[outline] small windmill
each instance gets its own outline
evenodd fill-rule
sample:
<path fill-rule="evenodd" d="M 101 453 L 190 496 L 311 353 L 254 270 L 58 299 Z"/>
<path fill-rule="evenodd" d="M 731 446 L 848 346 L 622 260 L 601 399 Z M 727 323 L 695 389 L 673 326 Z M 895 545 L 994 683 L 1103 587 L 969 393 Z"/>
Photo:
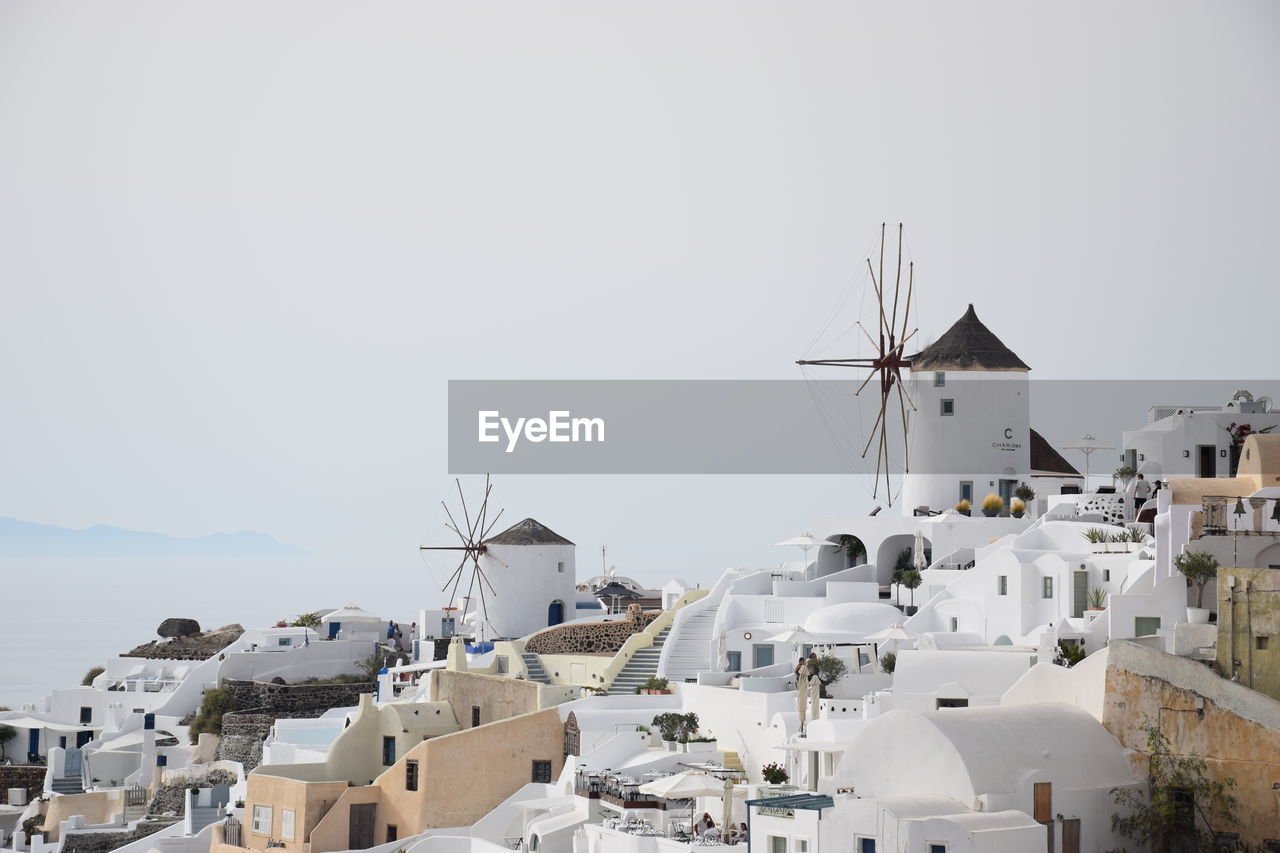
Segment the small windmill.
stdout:
<path fill-rule="evenodd" d="M 903 432 L 904 473 L 909 470 L 908 409 L 915 410 L 915 406 L 903 388 L 902 368 L 910 368 L 910 361 L 904 357 L 905 345 L 917 332 L 909 327 L 913 290 L 913 261 L 907 264 L 907 284 L 905 299 L 901 298 L 901 281 L 903 269 L 903 225 L 898 223 L 897 266 L 892 297 L 888 294 L 884 273 L 886 226 L 882 223 L 879 245 L 879 263 L 878 274 L 869 257 L 866 261 L 877 301 L 878 319 L 878 334 L 873 336 L 859 321 L 858 327 L 866 337 L 875 353 L 873 357 L 859 358 L 800 360 L 796 364 L 861 368 L 870 371 L 854 395 L 859 395 L 874 378 L 879 380 L 880 404 L 877 417 L 862 453 L 862 458 L 866 458 L 873 443 L 878 447 L 873 496 L 877 496 L 882 469 L 886 488 L 886 498 L 891 506 L 889 444 L 889 416 L 890 399 L 896 391 Z M 899 318 L 900 302 L 903 311 Z"/>
<path fill-rule="evenodd" d="M 483 496 L 478 512 L 473 519 L 468 510 L 466 500 L 459 481 L 455 480 L 461 504 L 461 511 L 464 517 L 464 525 L 458 523 L 446 504 L 441 502 L 448 520 L 446 526 L 460 538 L 460 544 L 449 546 L 420 546 L 421 551 L 462 551 L 461 560 L 441 589 L 448 589 L 452 583 L 449 602 L 456 601 L 460 585 L 469 563 L 471 568 L 469 584 L 460 621 L 465 622 L 473 591 L 478 587 L 480 604 L 479 622 L 482 635 L 488 622 L 487 603 L 484 590 L 487 585 L 492 595 L 498 595 L 482 566 L 483 559 L 494 561 L 505 567 L 505 563 L 489 553 L 485 541 L 493 527 L 501 516 L 501 509 L 492 518 L 488 519 L 488 504 L 492 486 L 487 474 Z"/>

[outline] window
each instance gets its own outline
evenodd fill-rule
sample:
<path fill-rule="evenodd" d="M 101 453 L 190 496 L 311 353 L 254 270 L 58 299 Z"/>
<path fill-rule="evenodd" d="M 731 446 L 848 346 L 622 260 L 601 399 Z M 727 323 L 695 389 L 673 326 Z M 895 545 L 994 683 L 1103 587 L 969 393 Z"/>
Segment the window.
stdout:
<path fill-rule="evenodd" d="M 774 646 L 771 644 L 766 645 L 762 644 L 757 644 L 753 646 L 753 666 L 757 668 L 766 666 L 770 666 L 774 664 Z"/>
<path fill-rule="evenodd" d="M 808 853 L 808 839 L 794 839 L 793 853 Z"/>
<path fill-rule="evenodd" d="M 771 836 L 768 836 L 768 853 L 788 853 L 788 845 L 786 836 Z"/>
<path fill-rule="evenodd" d="M 91 724 L 92 718 L 92 707 L 80 707 L 80 724 Z"/>
<path fill-rule="evenodd" d="M 941 399 L 941 416 L 952 416 L 954 413 L 954 399 Z"/>
<path fill-rule="evenodd" d="M 733 672 L 741 672 L 741 667 L 742 653 L 739 651 L 727 651 L 728 667 L 728 671 Z"/>
<path fill-rule="evenodd" d="M 264 805 L 254 805 L 253 810 L 252 831 L 257 834 L 270 835 L 272 827 L 272 807 Z"/>
<path fill-rule="evenodd" d="M 960 484 L 960 499 L 972 503 L 973 497 L 973 481 L 962 481 Z"/>
<path fill-rule="evenodd" d="M 1152 636 L 1156 634 L 1160 627 L 1161 621 L 1159 617 L 1135 617 L 1134 624 L 1134 637 L 1148 636 Z"/>
<path fill-rule="evenodd" d="M 284 841 L 293 841 L 295 834 L 295 811 L 291 809 L 282 809 L 281 813 L 280 830 L 280 838 Z"/>
<path fill-rule="evenodd" d="M 934 387 L 944 387 L 946 383 L 945 376 L 945 372 L 939 371 L 934 373 Z"/>
<path fill-rule="evenodd" d="M 1110 569 L 1104 567 L 1102 574 L 1102 578 L 1104 582 L 1110 582 Z"/>
<path fill-rule="evenodd" d="M 1255 636 L 1255 650 L 1262 651 L 1269 649 L 1269 636 L 1260 636 Z"/>
<path fill-rule="evenodd" d="M 1004 574 L 997 577 L 997 594 L 1001 596 L 1006 596 L 1008 593 L 1008 578 Z"/>
<path fill-rule="evenodd" d="M 942 843 L 929 843 L 928 848 L 929 853 L 947 853 L 946 845 Z"/>
<path fill-rule="evenodd" d="M 952 616 L 949 620 L 949 628 L 950 632 L 958 632 L 958 617 Z"/>
<path fill-rule="evenodd" d="M 1053 822 L 1052 797 L 1052 784 L 1048 782 L 1038 782 L 1033 784 L 1033 819 L 1041 824 Z"/>
<path fill-rule="evenodd" d="M 965 698 L 937 698 L 935 706 L 936 709 L 951 708 L 965 708 L 969 706 L 969 700 Z"/>
<path fill-rule="evenodd" d="M 1051 599 L 1054 597 L 1053 588 L 1053 577 L 1044 577 L 1042 580 L 1042 598 L 1047 599 Z"/>
<path fill-rule="evenodd" d="M 857 853 L 876 853 L 876 842 L 874 838 L 859 838 L 858 841 Z"/>
<path fill-rule="evenodd" d="M 548 784 L 552 782 L 552 763 L 548 760 L 533 760 L 532 767 L 531 781 L 534 783 L 541 783 Z"/>
<path fill-rule="evenodd" d="M 557 564 L 557 569 L 558 573 L 564 573 L 566 564 L 564 561 L 559 561 Z"/>
<path fill-rule="evenodd" d="M 389 843 L 394 842 L 398 840 L 398 825 L 388 824 L 386 827 L 386 842 Z"/>
<path fill-rule="evenodd" d="M 405 780 L 405 787 L 406 791 L 418 791 L 418 761 L 414 760 L 409 760 L 405 762 L 406 777 Z"/>
<path fill-rule="evenodd" d="M 277 645 L 280 647 L 287 647 L 292 646 L 292 637 L 285 636 L 277 638 Z"/>
<path fill-rule="evenodd" d="M 395 762 L 395 740 L 394 736 L 384 736 L 382 740 L 382 762 L 383 766 L 392 766 Z"/>
<path fill-rule="evenodd" d="M 471 723 L 471 727 L 478 727 L 481 723 L 481 711 L 480 706 L 472 706 Z"/>

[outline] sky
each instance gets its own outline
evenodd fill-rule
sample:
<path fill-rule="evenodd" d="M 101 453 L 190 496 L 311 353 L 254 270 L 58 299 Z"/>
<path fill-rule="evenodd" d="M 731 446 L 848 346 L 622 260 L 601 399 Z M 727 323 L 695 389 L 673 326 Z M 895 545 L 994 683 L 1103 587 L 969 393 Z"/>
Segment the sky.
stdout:
<path fill-rule="evenodd" d="M 881 222 L 906 222 L 922 338 L 936 337 L 973 302 L 985 322 L 1043 378 L 1211 378 L 1264 375 L 1274 362 L 1275 236 L 1280 230 L 1280 5 L 1270 2 L 893 3 L 601 2 L 77 2 L 14 0 L 0 7 L 0 515 L 76 528 L 100 523 L 185 536 L 251 529 L 348 564 L 420 565 L 416 546 L 440 533 L 438 502 L 450 492 L 444 428 L 447 380 L 493 378 L 798 378 L 795 364 L 859 273 Z M 658 583 L 674 574 L 709 583 L 724 567 L 794 558 L 771 543 L 802 531 L 812 515 L 871 508 L 866 482 L 843 477 L 505 477 L 494 491 L 511 522 L 532 515 L 579 544 L 580 574 L 596 565 L 602 543 L 622 573 Z"/>

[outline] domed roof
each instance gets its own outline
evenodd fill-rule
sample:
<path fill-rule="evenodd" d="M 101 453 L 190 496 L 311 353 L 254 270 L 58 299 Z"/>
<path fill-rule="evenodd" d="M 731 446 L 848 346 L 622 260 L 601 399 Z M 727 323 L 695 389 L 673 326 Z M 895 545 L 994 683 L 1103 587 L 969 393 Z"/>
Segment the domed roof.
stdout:
<path fill-rule="evenodd" d="M 863 636 L 905 621 L 904 613 L 892 605 L 867 602 L 845 602 L 827 606 L 812 613 L 805 621 L 803 627 L 814 634 Z"/>

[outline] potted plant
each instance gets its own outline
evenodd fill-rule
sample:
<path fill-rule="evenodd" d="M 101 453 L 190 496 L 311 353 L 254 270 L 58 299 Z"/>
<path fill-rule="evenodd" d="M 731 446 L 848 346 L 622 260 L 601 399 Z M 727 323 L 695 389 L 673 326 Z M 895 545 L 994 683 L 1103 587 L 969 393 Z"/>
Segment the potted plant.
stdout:
<path fill-rule="evenodd" d="M 887 674 L 893 674 L 896 664 L 896 652 L 888 652 L 881 656 L 880 661 L 881 670 Z"/>
<path fill-rule="evenodd" d="M 1106 553 L 1110 551 L 1108 544 L 1111 540 L 1111 535 L 1109 531 L 1104 528 L 1089 528 L 1083 532 L 1083 535 L 1090 544 L 1103 546 L 1100 549 L 1096 547 L 1090 550 L 1096 553 Z"/>
<path fill-rule="evenodd" d="M 1089 590 L 1087 598 L 1088 602 L 1088 610 L 1100 611 L 1105 609 L 1105 603 L 1107 596 L 1106 590 L 1102 588 L 1093 588 Z"/>
<path fill-rule="evenodd" d="M 827 688 L 837 683 L 847 675 L 848 667 L 844 660 L 833 655 L 825 655 L 818 658 L 818 676 L 820 684 L 820 698 L 830 698 Z"/>
<path fill-rule="evenodd" d="M 655 716 L 652 720 L 652 725 L 658 729 L 662 741 L 665 748 L 674 751 L 680 730 L 682 715 L 670 712 L 666 712 Z"/>
<path fill-rule="evenodd" d="M 775 762 L 763 766 L 761 772 L 763 780 L 768 784 L 785 784 L 789 779 L 789 775 L 783 766 Z"/>
<path fill-rule="evenodd" d="M 1014 492 L 1014 496 L 1026 503 L 1035 499 L 1036 491 L 1025 483 L 1020 483 Z"/>
<path fill-rule="evenodd" d="M 1026 504 L 1022 499 L 1014 497 L 1010 505 L 1010 513 L 1013 518 L 1022 518 L 1026 511 Z"/>
<path fill-rule="evenodd" d="M 982 511 L 985 517 L 997 517 L 1004 507 L 1004 501 L 1000 496 L 994 493 L 990 493 L 983 499 L 982 506 Z"/>
<path fill-rule="evenodd" d="M 1173 559 L 1174 566 L 1186 579 L 1188 587 L 1194 586 L 1197 590 L 1196 607 L 1187 607 L 1187 621 L 1193 624 L 1203 624 L 1208 622 L 1210 613 L 1208 609 L 1203 608 L 1203 594 L 1205 585 L 1216 578 L 1219 565 L 1215 557 L 1207 553 L 1201 552 L 1184 551 Z"/>
<path fill-rule="evenodd" d="M 643 692 L 647 694 L 668 694 L 672 691 L 668 690 L 669 684 L 668 679 L 655 676 L 650 676 L 643 685 Z"/>
<path fill-rule="evenodd" d="M 688 741 L 686 751 L 691 753 L 698 752 L 713 752 L 717 750 L 718 746 L 718 742 L 716 738 L 704 736 L 692 737 Z"/>
<path fill-rule="evenodd" d="M 789 774 L 783 765 L 777 762 L 773 762 L 763 766 L 761 770 L 762 779 L 766 784 L 775 785 L 781 785 L 786 784 L 789 780 Z"/>
<path fill-rule="evenodd" d="M 691 712 L 688 713 L 674 715 L 678 718 L 677 739 L 681 746 L 681 750 L 685 752 L 689 751 L 688 746 L 689 740 L 696 735 L 699 725 L 699 716 L 695 713 Z"/>
<path fill-rule="evenodd" d="M 969 501 L 965 499 L 961 499 L 955 506 L 956 512 L 966 516 L 970 515 L 971 511 L 971 505 Z"/>
<path fill-rule="evenodd" d="M 922 585 L 923 580 L 921 572 L 915 569 L 911 569 L 905 573 L 900 585 L 906 587 L 911 593 L 911 603 L 903 610 L 908 617 L 914 615 L 918 609 L 914 604 L 914 590 Z"/>

